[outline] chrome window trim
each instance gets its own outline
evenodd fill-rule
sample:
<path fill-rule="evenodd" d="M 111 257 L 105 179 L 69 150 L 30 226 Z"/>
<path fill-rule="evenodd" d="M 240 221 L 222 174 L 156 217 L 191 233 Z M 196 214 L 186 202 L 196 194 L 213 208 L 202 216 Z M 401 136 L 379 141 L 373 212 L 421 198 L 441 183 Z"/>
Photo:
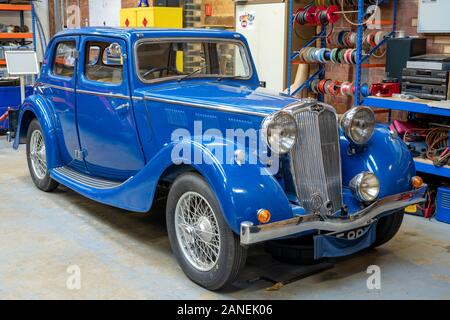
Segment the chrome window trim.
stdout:
<path fill-rule="evenodd" d="M 185 106 L 190 107 L 201 108 L 218 111 L 237 113 L 242 114 L 261 117 L 267 117 L 268 115 L 267 113 L 257 112 L 248 111 L 239 109 L 234 107 L 223 105 L 208 105 L 200 103 L 191 102 L 187 102 L 162 98 L 153 97 L 145 96 L 144 100 L 167 103 Z"/>
<path fill-rule="evenodd" d="M 184 42 L 189 41 L 196 42 L 194 41 L 202 42 L 215 41 L 228 42 L 235 43 L 241 45 L 245 52 L 248 66 L 249 70 L 249 77 L 237 77 L 232 79 L 241 80 L 249 80 L 253 77 L 254 73 L 252 62 L 250 58 L 250 53 L 247 46 L 242 41 L 237 39 L 219 38 L 197 37 L 163 37 L 161 38 L 144 38 L 139 40 L 135 42 L 133 50 L 134 58 L 134 66 L 136 75 L 140 82 L 144 84 L 148 84 L 161 83 L 161 82 L 177 80 L 185 76 L 186 75 L 168 77 L 159 79 L 147 80 L 142 78 L 139 72 L 138 60 L 137 51 L 137 47 L 141 44 L 147 42 L 163 43 L 177 41 Z M 216 78 L 221 76 L 211 75 L 197 75 L 192 78 Z M 226 75 L 220 78 L 226 78 Z"/>

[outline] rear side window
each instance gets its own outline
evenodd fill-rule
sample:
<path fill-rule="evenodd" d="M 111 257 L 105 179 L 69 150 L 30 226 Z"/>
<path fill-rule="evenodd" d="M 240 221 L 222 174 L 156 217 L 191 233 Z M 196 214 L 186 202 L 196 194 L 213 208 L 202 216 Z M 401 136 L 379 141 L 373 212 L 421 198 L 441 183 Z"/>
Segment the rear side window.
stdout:
<path fill-rule="evenodd" d="M 85 77 L 90 80 L 104 83 L 121 84 L 123 79 L 123 70 L 122 51 L 120 46 L 118 43 L 104 42 L 88 42 L 86 46 L 85 73 Z"/>
<path fill-rule="evenodd" d="M 53 72 L 55 75 L 72 78 L 74 74 L 74 70 L 76 57 L 76 45 L 74 41 L 68 41 L 66 42 L 61 42 L 57 45 L 55 55 L 53 68 Z"/>

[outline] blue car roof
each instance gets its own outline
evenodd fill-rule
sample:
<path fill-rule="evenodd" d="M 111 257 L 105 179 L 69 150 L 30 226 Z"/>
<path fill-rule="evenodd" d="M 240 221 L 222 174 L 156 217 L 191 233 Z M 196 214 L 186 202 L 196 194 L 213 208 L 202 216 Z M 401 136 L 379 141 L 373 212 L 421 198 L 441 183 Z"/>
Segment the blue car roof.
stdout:
<path fill-rule="evenodd" d="M 149 38 L 160 37 L 191 37 L 222 38 L 226 39 L 233 38 L 241 38 L 240 34 L 235 32 L 223 30 L 211 29 L 174 29 L 152 28 L 126 28 L 104 27 L 83 27 L 85 28 L 73 29 L 69 29 L 59 32 L 56 36 L 58 37 L 88 35 L 97 35 L 116 37 L 127 39 L 131 39 L 139 37 Z"/>

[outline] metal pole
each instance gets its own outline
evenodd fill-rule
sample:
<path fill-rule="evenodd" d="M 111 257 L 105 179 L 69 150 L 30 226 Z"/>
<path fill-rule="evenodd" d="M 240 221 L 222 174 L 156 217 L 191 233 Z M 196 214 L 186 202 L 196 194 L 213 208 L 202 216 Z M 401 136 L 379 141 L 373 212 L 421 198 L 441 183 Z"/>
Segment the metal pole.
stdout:
<path fill-rule="evenodd" d="M 321 48 L 325 48 L 327 47 L 327 43 L 326 38 L 327 32 L 326 25 L 322 25 L 322 30 L 320 34 L 321 36 L 320 40 L 320 44 Z M 322 80 L 325 78 L 325 66 L 324 64 L 320 64 L 319 68 L 320 70 L 319 75 L 319 79 Z M 323 94 L 319 94 L 318 96 L 318 100 L 322 102 L 324 102 L 325 98 Z"/>
<path fill-rule="evenodd" d="M 31 2 L 32 8 L 31 14 L 32 22 L 32 27 L 33 39 L 33 43 L 34 51 L 38 50 L 37 49 L 37 45 L 36 30 L 36 21 L 35 14 L 36 16 L 35 6 L 33 2 Z"/>
<path fill-rule="evenodd" d="M 393 30 L 394 36 L 395 38 L 395 34 L 397 30 L 397 13 L 398 7 L 397 9 L 398 0 L 394 0 L 394 2 L 393 7 L 394 5 L 393 12 Z"/>
<path fill-rule="evenodd" d="M 362 55 L 363 33 L 363 27 L 362 23 L 364 18 L 364 0 L 358 0 L 358 19 L 357 36 L 356 53 L 357 57 L 356 66 L 355 85 L 354 106 L 359 106 L 361 103 L 361 81 Z"/>
<path fill-rule="evenodd" d="M 25 77 L 24 75 L 20 75 L 20 88 L 21 100 L 21 104 L 23 104 L 25 99 Z"/>
<path fill-rule="evenodd" d="M 288 93 L 290 96 L 291 92 L 292 72 L 292 63 L 293 59 L 291 57 L 293 49 L 293 41 L 292 36 L 293 32 L 292 27 L 293 29 L 293 0 L 288 0 L 289 2 L 289 18 L 288 39 L 288 44 L 287 65 L 288 63 L 287 70 L 287 79 Z"/>

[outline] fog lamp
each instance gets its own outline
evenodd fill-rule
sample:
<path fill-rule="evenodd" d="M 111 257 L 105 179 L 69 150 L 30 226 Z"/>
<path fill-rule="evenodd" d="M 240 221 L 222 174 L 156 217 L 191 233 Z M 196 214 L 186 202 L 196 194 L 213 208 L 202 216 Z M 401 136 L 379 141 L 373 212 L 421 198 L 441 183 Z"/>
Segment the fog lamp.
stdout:
<path fill-rule="evenodd" d="M 262 224 L 268 223 L 269 222 L 271 218 L 271 212 L 265 209 L 262 209 L 258 211 L 257 215 L 258 221 Z"/>
<path fill-rule="evenodd" d="M 377 199 L 380 191 L 380 184 L 378 178 L 373 173 L 369 172 L 363 172 L 354 177 L 350 182 L 350 188 L 353 193 L 360 201 L 367 202 L 372 202 Z"/>

